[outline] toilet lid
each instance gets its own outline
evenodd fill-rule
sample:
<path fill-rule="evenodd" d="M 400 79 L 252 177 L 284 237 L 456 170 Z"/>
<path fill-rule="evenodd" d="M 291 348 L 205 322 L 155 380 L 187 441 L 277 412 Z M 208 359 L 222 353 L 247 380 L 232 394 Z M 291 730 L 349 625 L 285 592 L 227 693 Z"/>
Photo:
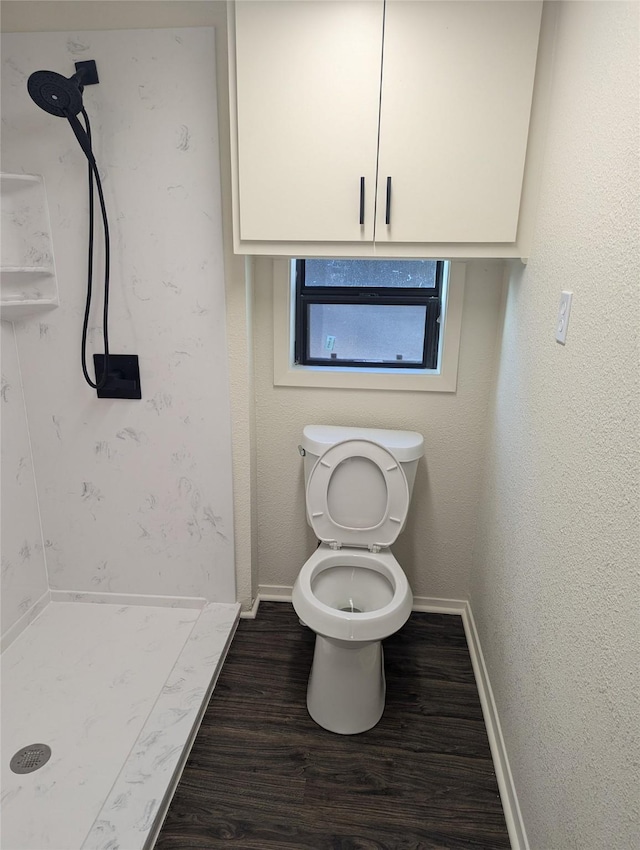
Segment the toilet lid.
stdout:
<path fill-rule="evenodd" d="M 409 489 L 404 470 L 392 454 L 380 444 L 367 440 L 349 439 L 331 446 L 317 461 L 310 474 L 307 486 L 307 508 L 310 522 L 319 540 L 344 546 L 377 547 L 382 548 L 390 546 L 396 539 L 404 525 L 409 505 Z M 363 458 L 373 463 L 382 475 L 386 489 L 386 507 L 373 525 L 366 527 L 354 527 L 338 522 L 331 514 L 329 504 L 329 490 L 332 477 L 342 462 L 356 458 Z"/>

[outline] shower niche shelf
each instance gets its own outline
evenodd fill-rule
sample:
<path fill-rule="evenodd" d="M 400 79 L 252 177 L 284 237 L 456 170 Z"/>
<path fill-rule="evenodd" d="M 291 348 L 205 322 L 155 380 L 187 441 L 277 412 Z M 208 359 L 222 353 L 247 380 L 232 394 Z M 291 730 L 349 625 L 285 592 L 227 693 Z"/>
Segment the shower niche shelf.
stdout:
<path fill-rule="evenodd" d="M 0 178 L 0 191 L 2 222 L 2 242 L 0 262 L 0 300 L 1 316 L 3 320 L 21 319 L 58 307 L 58 289 L 53 255 L 48 207 L 43 177 L 38 175 L 1 173 Z"/>

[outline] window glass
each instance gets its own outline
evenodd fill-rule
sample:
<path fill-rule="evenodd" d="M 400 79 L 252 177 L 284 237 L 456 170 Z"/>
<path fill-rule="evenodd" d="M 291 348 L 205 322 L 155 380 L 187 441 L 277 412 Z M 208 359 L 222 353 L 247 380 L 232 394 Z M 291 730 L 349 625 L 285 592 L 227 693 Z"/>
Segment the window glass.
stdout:
<path fill-rule="evenodd" d="M 310 304 L 309 309 L 308 332 L 308 353 L 310 359 L 321 360 L 359 361 L 365 363 L 422 364 L 427 310 L 423 305 L 405 306 L 401 305 L 345 304 Z"/>
<path fill-rule="evenodd" d="M 360 287 L 419 288 L 434 289 L 437 285 L 436 277 L 438 262 L 434 260 L 415 261 L 363 260 L 319 260 L 309 259 L 305 261 L 305 287 Z"/>
<path fill-rule="evenodd" d="M 298 259 L 295 264 L 295 363 L 305 366 L 337 367 L 359 369 L 378 366 L 387 369 L 412 369 L 435 370 L 438 365 L 443 263 L 435 260 L 420 260 Z"/>

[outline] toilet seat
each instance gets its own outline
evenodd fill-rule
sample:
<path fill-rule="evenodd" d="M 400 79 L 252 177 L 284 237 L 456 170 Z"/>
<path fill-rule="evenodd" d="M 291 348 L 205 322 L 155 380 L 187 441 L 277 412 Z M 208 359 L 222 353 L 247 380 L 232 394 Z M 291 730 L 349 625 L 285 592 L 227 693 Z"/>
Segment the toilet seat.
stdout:
<path fill-rule="evenodd" d="M 319 540 L 336 548 L 343 546 L 366 547 L 375 552 L 388 547 L 395 541 L 403 527 L 407 515 L 410 497 L 408 483 L 403 469 L 391 452 L 381 445 L 370 440 L 358 439 L 348 439 L 334 445 L 320 456 L 310 474 L 307 486 L 307 505 L 310 522 Z M 328 502 L 329 488 L 333 474 L 343 461 L 357 457 L 364 458 L 374 464 L 383 476 L 386 487 L 387 503 L 383 517 L 377 524 L 367 528 L 345 526 L 337 522 L 330 514 Z"/>
<path fill-rule="evenodd" d="M 334 551 L 326 544 L 322 544 L 309 557 L 298 574 L 292 593 L 292 604 L 301 621 L 318 634 L 330 638 L 349 641 L 362 641 L 381 640 L 394 633 L 403 626 L 411 613 L 413 598 L 406 575 L 390 549 L 374 554 L 355 547 Z M 315 595 L 314 584 L 316 577 L 321 573 L 334 567 L 354 567 L 381 573 L 388 581 L 392 589 L 392 596 L 387 606 L 364 612 L 353 612 L 338 609 L 324 603 Z"/>

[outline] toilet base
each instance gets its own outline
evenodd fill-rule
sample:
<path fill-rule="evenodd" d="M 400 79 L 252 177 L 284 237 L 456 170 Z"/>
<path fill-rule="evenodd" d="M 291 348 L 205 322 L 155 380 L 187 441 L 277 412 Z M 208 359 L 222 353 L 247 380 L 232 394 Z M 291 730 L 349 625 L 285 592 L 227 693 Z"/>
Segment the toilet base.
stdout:
<path fill-rule="evenodd" d="M 378 723 L 384 711 L 386 687 L 385 683 L 382 641 L 347 641 L 329 638 L 317 634 L 314 655 L 307 691 L 307 707 L 310 715 L 317 724 L 329 731 L 340 734 L 357 734 L 368 730 Z"/>

